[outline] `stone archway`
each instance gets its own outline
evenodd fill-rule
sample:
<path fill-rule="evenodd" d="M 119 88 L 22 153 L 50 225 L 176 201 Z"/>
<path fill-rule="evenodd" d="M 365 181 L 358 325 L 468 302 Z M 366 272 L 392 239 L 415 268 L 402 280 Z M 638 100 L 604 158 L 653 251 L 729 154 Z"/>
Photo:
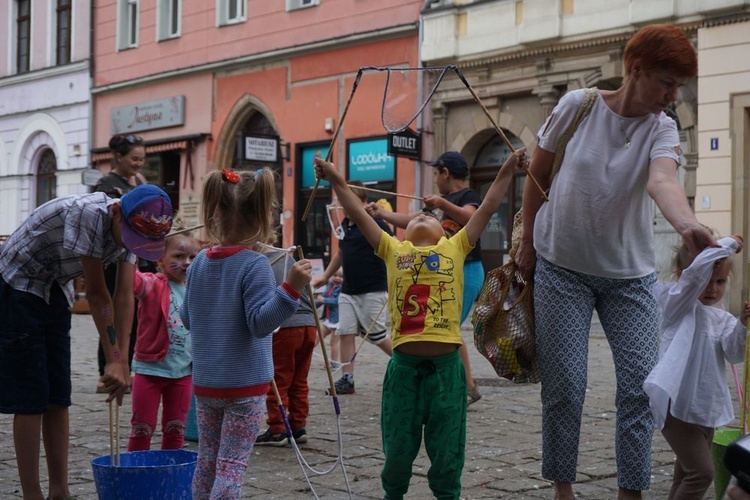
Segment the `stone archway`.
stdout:
<path fill-rule="evenodd" d="M 36 166 L 33 162 L 34 157 L 41 148 L 45 146 L 53 150 L 58 160 L 58 170 L 66 170 L 68 166 L 67 145 L 64 133 L 55 119 L 46 114 L 41 113 L 30 116 L 24 123 L 19 130 L 15 144 L 8 167 L 10 175 L 27 175 L 36 173 Z"/>
<path fill-rule="evenodd" d="M 242 130 L 245 125 L 255 114 L 260 113 L 278 134 L 279 128 L 269 108 L 264 105 L 260 100 L 248 94 L 244 94 L 237 102 L 229 114 L 219 134 L 218 143 L 215 159 L 216 167 L 219 168 L 232 165 L 235 153 L 237 134 Z"/>
<path fill-rule="evenodd" d="M 215 168 L 228 168 L 242 170 L 253 169 L 270 166 L 276 175 L 275 182 L 276 197 L 281 207 L 283 197 L 283 159 L 279 156 L 276 163 L 245 161 L 237 158 L 237 152 L 244 134 L 252 135 L 256 134 L 278 136 L 280 141 L 279 128 L 269 108 L 258 99 L 245 93 L 237 102 L 229 114 L 220 133 L 215 159 Z M 280 222 L 280 214 L 275 214 L 276 237 L 279 243 L 283 240 L 282 228 Z"/>

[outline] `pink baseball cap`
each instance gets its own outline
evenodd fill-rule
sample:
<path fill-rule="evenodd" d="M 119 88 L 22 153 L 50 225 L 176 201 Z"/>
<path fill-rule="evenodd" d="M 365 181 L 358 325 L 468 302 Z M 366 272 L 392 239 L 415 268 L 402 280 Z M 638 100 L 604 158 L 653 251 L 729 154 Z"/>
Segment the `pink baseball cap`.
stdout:
<path fill-rule="evenodd" d="M 154 261 L 162 257 L 165 251 L 165 237 L 171 230 L 173 214 L 171 203 L 167 194 L 155 185 L 143 184 L 136 187 L 121 198 L 122 226 L 122 237 L 125 247 L 131 252 L 143 259 Z"/>

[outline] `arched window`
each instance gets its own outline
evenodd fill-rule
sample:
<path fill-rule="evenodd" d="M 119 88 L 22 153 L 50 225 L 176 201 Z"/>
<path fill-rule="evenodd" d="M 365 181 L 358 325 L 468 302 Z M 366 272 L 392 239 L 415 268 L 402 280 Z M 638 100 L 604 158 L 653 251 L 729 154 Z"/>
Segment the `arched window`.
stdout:
<path fill-rule="evenodd" d="M 55 198 L 56 198 L 56 182 L 57 162 L 53 150 L 49 149 L 45 149 L 41 154 L 37 171 L 36 205 L 39 206 Z"/>
<path fill-rule="evenodd" d="M 245 157 L 245 138 L 259 136 L 273 137 L 278 141 L 280 140 L 278 133 L 268 119 L 263 113 L 257 111 L 251 114 L 236 135 L 235 148 L 236 152 L 232 167 L 236 170 L 255 170 L 262 167 L 268 167 L 272 169 L 276 175 L 275 180 L 277 198 L 280 206 L 282 202 L 283 190 L 283 163 L 280 148 L 277 151 L 277 158 L 276 162 L 251 160 Z M 275 221 L 277 228 L 277 243 L 280 247 L 282 240 L 281 225 L 277 215 Z"/>
<path fill-rule="evenodd" d="M 504 257 L 510 248 L 513 219 L 514 214 L 520 209 L 522 192 L 526 174 L 518 174 L 514 178 L 502 203 L 487 225 L 481 235 L 482 260 L 487 270 L 492 269 L 503 264 Z M 483 198 L 494 180 L 498 170 L 512 152 L 503 139 L 495 134 L 480 148 L 471 171 L 471 186 Z M 524 146 L 520 139 L 506 130 L 505 134 L 516 149 Z"/>

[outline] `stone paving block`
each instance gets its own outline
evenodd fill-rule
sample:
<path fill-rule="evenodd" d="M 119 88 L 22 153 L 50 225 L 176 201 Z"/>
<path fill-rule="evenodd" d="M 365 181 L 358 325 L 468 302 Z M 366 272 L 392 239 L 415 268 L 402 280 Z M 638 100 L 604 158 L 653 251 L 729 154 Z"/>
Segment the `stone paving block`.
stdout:
<path fill-rule="evenodd" d="M 462 336 L 469 345 L 473 374 L 484 397 L 468 409 L 466 462 L 462 479 L 464 499 L 500 498 L 506 500 L 553 499 L 552 485 L 541 477 L 541 408 L 539 384 L 518 385 L 497 376 L 489 363 L 477 353 L 467 321 Z M 366 343 L 357 356 L 355 372 L 356 394 L 339 396 L 341 415 L 338 421 L 331 397 L 323 395 L 329 383 L 320 356 L 315 355 L 309 377 L 310 391 L 310 413 L 307 425 L 309 443 L 299 446 L 304 457 L 315 470 L 326 470 L 335 463 L 338 453 L 339 423 L 343 441 L 343 455 L 353 499 L 381 499 L 380 471 L 383 461 L 379 423 L 381 383 L 388 358 L 378 349 Z M 583 418 L 576 491 L 582 499 L 615 499 L 617 488 L 614 442 L 616 413 L 614 405 L 615 384 L 611 353 L 596 318 L 590 335 L 589 374 Z M 108 406 L 104 401 L 107 396 L 95 393 L 97 380 L 95 331 L 90 316 L 74 315 L 72 334 L 72 359 L 73 404 L 71 408 L 70 469 L 71 492 L 81 500 L 97 499 L 91 466 L 92 458 L 109 454 Z M 244 498 L 305 499 L 313 498 L 292 447 L 255 447 L 242 489 Z M 0 499 L 21 499 L 13 448 L 12 415 L 0 415 Z M 674 455 L 658 430 L 653 437 L 652 489 L 644 495 L 646 499 L 665 499 L 671 485 Z M 310 474 L 310 480 L 319 496 L 326 499 L 349 499 L 342 471 L 338 466 L 329 474 L 321 476 Z M 412 480 L 407 498 L 424 499 L 432 497 L 426 476 L 430 464 L 423 447 L 414 463 Z M 127 394 L 120 409 L 120 449 L 125 450 L 131 413 L 131 398 Z M 42 457 L 40 474 L 46 486 L 46 465 Z M 151 446 L 157 448 L 162 438 L 157 430 Z M 186 449 L 197 450 L 197 443 L 186 442 Z M 714 499 L 712 488 L 706 498 Z"/>

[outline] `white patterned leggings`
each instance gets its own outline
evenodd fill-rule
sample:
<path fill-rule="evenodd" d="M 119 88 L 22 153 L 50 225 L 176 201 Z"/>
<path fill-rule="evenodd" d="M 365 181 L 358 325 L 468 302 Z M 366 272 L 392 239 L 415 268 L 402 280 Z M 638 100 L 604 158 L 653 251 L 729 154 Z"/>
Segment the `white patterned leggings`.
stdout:
<path fill-rule="evenodd" d="M 231 399 L 196 397 L 197 409 L 197 420 L 199 432 L 198 461 L 192 484 L 193 500 L 228 500 L 241 498 L 241 490 L 247 465 L 266 410 L 265 395 Z"/>
<path fill-rule="evenodd" d="M 651 448 L 654 426 L 648 398 L 641 386 L 658 359 L 658 306 L 651 292 L 655 279 L 655 274 L 633 279 L 617 279 L 597 277 L 567 270 L 538 257 L 534 278 L 534 293 L 538 356 L 541 373 L 543 416 L 543 477 L 557 482 L 575 482 L 582 414 L 587 382 L 588 341 L 593 311 L 597 312 L 612 351 L 617 382 L 616 401 L 617 415 L 615 444 L 619 488 L 644 491 L 650 487 L 651 462 Z"/>

